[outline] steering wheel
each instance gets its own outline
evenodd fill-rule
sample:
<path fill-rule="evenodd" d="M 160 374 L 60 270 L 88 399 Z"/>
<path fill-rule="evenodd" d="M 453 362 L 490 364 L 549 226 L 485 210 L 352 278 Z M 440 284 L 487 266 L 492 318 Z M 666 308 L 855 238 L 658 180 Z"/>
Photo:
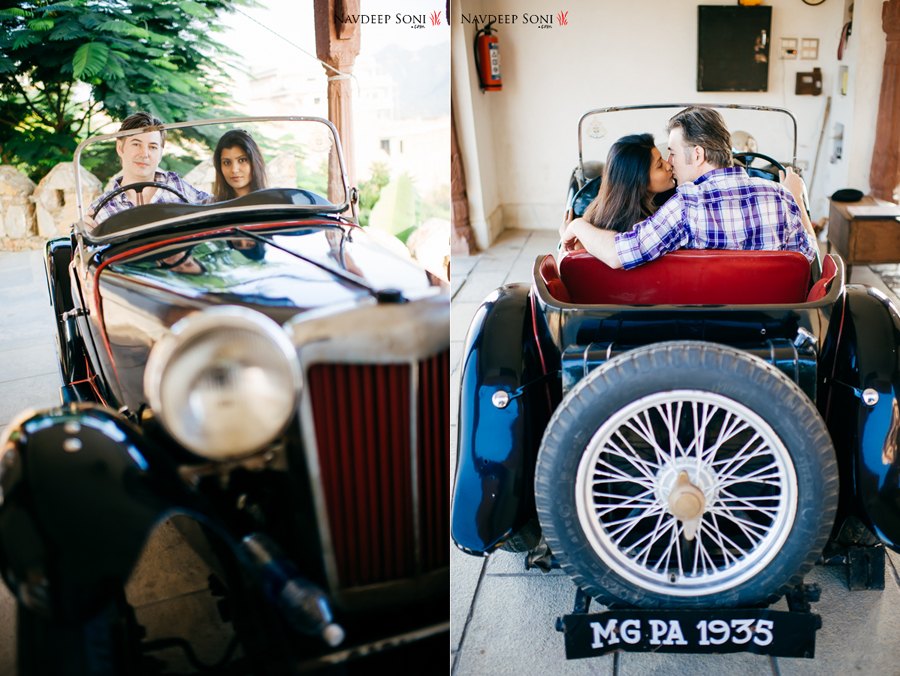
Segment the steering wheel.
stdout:
<path fill-rule="evenodd" d="M 761 153 L 746 151 L 738 151 L 733 153 L 733 157 L 744 165 L 749 175 L 763 178 L 771 180 L 777 183 L 780 182 L 780 175 L 776 172 L 760 168 L 754 168 L 750 166 L 755 159 L 760 159 L 765 161 L 774 166 L 779 170 L 786 173 L 785 167 L 778 161 L 768 156 Z"/>
<path fill-rule="evenodd" d="M 590 179 L 576 192 L 570 205 L 573 217 L 577 218 L 582 217 L 587 207 L 597 196 L 601 183 L 601 175 Z"/>
<path fill-rule="evenodd" d="M 140 182 L 132 183 L 118 187 L 110 192 L 102 198 L 90 218 L 95 218 L 100 209 L 117 196 L 131 189 L 138 190 L 142 190 L 148 187 L 154 187 L 166 190 L 173 193 L 185 203 L 191 203 L 181 192 L 174 188 L 161 182 L 151 181 L 147 182 Z"/>

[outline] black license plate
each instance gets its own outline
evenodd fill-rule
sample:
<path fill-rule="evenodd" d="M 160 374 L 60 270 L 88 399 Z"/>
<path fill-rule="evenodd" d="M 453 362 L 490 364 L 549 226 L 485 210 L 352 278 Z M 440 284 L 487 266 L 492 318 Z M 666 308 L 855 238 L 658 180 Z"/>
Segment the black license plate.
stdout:
<path fill-rule="evenodd" d="M 594 657 L 619 650 L 633 652 L 714 653 L 746 652 L 784 657 L 814 657 L 815 633 L 820 625 L 820 617 L 811 613 L 776 611 L 765 609 L 730 609 L 722 610 L 614 610 L 593 614 L 573 614 L 562 617 L 567 659 Z"/>

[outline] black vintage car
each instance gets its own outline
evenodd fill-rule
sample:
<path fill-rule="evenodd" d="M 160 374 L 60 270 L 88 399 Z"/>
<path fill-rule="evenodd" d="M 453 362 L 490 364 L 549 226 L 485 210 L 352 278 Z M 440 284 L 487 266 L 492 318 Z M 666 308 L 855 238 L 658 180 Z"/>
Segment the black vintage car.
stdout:
<path fill-rule="evenodd" d="M 442 649 L 418 657 L 418 665 L 443 667 L 448 624 L 448 414 L 449 295 L 446 283 L 379 245 L 355 221 L 356 191 L 348 186 L 336 129 L 319 118 L 240 118 L 166 125 L 164 168 L 183 173 L 207 157 L 220 134 L 239 126 L 251 133 L 268 159 L 269 187 L 229 201 L 191 204 L 184 195 L 75 223 L 71 234 L 46 246 L 47 281 L 58 335 L 62 406 L 23 413 L 0 437 L 0 570 L 18 602 L 18 662 L 20 674 L 164 673 L 165 665 L 153 655 L 162 646 L 183 645 L 178 637 L 147 637 L 123 590 L 145 543 L 158 524 L 170 519 L 210 567 L 210 586 L 235 637 L 214 673 L 291 674 L 344 663 L 424 639 L 437 640 Z M 88 139 L 76 152 L 76 164 L 117 168 L 113 143 L 156 127 Z"/>
<path fill-rule="evenodd" d="M 847 564 L 851 587 L 883 587 L 884 547 L 900 548 L 900 391 L 900 312 L 878 289 L 846 283 L 842 259 L 832 254 L 810 264 L 800 253 L 781 251 L 682 250 L 631 270 L 613 270 L 585 252 L 540 256 L 535 262 L 531 284 L 509 284 L 490 294 L 476 312 L 466 339 L 461 376 L 458 453 L 451 530 L 456 546 L 468 553 L 483 557 L 499 549 L 527 552 L 526 565 L 566 570 L 578 588 L 574 609 L 559 622 L 570 659 L 616 651 L 735 652 L 812 657 L 818 618 L 808 611 L 818 591 L 802 580 L 815 562 Z M 595 149 L 627 133 L 660 130 L 680 106 L 630 106 L 589 112 L 579 122 L 579 164 L 570 182 L 568 209 L 578 217 L 596 193 L 606 154 Z M 780 157 L 796 157 L 796 123 L 788 111 L 721 105 L 732 132 L 750 128 L 761 142 L 784 131 L 791 138 Z M 777 181 L 780 162 L 742 146 L 735 156 L 753 174 Z M 789 611 L 767 608 L 786 595 Z M 589 613 L 592 600 L 606 609 Z M 766 120 L 748 128 L 755 114 Z"/>

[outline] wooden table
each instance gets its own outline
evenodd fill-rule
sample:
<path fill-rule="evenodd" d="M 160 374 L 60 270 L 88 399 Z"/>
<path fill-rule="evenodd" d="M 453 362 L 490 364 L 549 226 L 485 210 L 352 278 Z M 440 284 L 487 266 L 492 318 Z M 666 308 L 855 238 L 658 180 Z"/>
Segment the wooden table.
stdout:
<path fill-rule="evenodd" d="M 841 202 L 831 201 L 828 234 L 829 252 L 833 247 L 844 260 L 846 268 L 846 276 L 849 281 L 852 264 L 861 264 L 900 263 L 900 222 L 894 216 L 854 216 L 848 211 L 848 207 L 859 206 L 874 206 L 879 203 L 869 195 L 856 202 Z"/>

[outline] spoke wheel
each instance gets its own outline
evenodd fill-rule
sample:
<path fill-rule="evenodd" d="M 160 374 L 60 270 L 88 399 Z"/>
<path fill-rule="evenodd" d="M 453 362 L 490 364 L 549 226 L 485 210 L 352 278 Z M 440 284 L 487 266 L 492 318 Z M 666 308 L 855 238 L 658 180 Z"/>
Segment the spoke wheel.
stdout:
<path fill-rule="evenodd" d="M 715 393 L 693 390 L 679 390 L 649 395 L 621 409 L 596 431 L 578 465 L 576 483 L 578 519 L 593 547 L 619 576 L 654 592 L 684 596 L 722 591 L 752 577 L 769 563 L 786 539 L 796 515 L 797 495 L 796 477 L 788 451 L 769 425 L 747 407 Z M 678 499 L 689 502 L 687 514 L 678 511 Z"/>
<path fill-rule="evenodd" d="M 548 545 L 577 585 L 608 606 L 669 607 L 724 607 L 771 602 L 802 577 L 822 551 L 834 518 L 838 488 L 836 460 L 828 432 L 812 401 L 792 380 L 770 365 L 740 350 L 705 342 L 679 341 L 652 345 L 619 355 L 586 376 L 563 400 L 547 427 L 536 466 L 535 497 L 540 522 Z"/>

